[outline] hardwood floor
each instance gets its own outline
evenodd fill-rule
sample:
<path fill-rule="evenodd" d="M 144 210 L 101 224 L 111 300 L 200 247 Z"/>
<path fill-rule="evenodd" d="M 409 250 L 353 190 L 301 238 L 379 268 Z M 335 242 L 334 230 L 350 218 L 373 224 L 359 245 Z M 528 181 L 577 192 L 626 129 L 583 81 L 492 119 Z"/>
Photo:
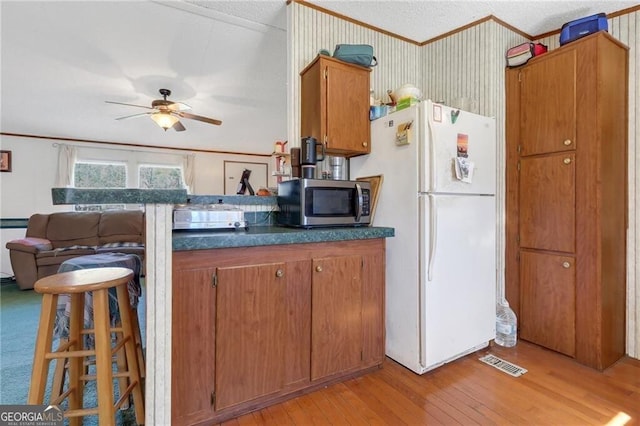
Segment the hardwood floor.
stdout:
<path fill-rule="evenodd" d="M 420 376 L 389 359 L 383 364 L 383 368 L 367 375 L 350 380 L 223 423 L 223 425 L 368 425 L 485 424 L 580 425 L 640 425 L 640 361 L 625 357 L 603 372 L 583 366 L 562 355 L 521 340 L 514 349 L 494 346 L 470 355 Z M 488 352 L 528 370 L 523 376 L 516 378 L 477 360 Z"/>

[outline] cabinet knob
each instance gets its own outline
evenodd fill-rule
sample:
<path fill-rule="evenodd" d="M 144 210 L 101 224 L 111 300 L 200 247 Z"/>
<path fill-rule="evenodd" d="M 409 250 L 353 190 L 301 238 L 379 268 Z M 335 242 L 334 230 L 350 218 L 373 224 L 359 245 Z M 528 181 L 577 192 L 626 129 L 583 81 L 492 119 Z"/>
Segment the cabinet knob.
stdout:
<path fill-rule="evenodd" d="M 284 274 L 283 270 L 279 269 L 278 269 L 275 274 L 277 278 L 278 277 L 282 277 Z"/>
<path fill-rule="evenodd" d="M 322 272 L 323 269 L 322 266 L 318 265 L 319 266 L 315 266 L 317 267 L 315 268 L 317 272 Z"/>
<path fill-rule="evenodd" d="M 564 140 L 563 144 L 566 146 L 568 146 L 572 144 L 572 141 L 569 139 L 565 139 L 567 140 Z"/>
<path fill-rule="evenodd" d="M 566 261 L 562 263 L 563 268 L 567 269 L 570 268 L 571 265 L 570 262 Z"/>
<path fill-rule="evenodd" d="M 565 158 L 563 161 L 563 163 L 567 165 L 570 164 L 572 160 L 570 159 L 572 158 Z"/>
<path fill-rule="evenodd" d="M 364 141 L 362 144 L 363 147 L 367 147 L 368 146 L 368 142 Z"/>

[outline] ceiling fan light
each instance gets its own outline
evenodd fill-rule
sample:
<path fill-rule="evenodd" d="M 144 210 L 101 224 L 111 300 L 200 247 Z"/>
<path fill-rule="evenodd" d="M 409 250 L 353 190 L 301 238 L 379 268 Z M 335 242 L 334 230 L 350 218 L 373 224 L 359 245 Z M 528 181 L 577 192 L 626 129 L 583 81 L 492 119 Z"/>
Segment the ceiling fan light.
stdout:
<path fill-rule="evenodd" d="M 151 119 L 155 121 L 158 125 L 164 129 L 165 131 L 173 126 L 173 125 L 180 120 L 176 117 L 174 115 L 162 112 L 158 112 L 150 115 Z"/>

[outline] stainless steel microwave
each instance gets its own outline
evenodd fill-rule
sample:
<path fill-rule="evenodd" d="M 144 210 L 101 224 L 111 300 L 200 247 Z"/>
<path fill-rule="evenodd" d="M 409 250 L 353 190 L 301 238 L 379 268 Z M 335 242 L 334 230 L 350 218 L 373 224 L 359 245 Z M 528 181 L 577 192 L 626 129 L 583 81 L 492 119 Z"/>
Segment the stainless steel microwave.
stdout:
<path fill-rule="evenodd" d="M 307 228 L 316 227 L 347 226 L 367 226 L 370 222 L 371 196 L 371 188 L 368 182 L 340 180 L 331 180 L 300 178 L 282 182 L 278 184 L 278 201 L 279 211 L 277 215 L 277 223 L 282 225 Z"/>

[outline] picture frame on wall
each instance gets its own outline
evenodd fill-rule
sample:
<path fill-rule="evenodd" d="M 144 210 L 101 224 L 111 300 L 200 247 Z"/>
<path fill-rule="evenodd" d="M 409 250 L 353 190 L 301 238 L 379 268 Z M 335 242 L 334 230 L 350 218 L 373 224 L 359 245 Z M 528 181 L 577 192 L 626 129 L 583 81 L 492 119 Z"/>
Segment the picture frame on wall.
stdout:
<path fill-rule="evenodd" d="M 12 162 L 11 151 L 5 150 L 1 150 L 0 153 L 0 172 L 11 172 L 12 170 Z"/>
<path fill-rule="evenodd" d="M 244 189 L 246 194 L 249 194 L 247 186 L 243 186 L 242 178 L 247 175 L 249 183 L 253 190 L 257 193 L 259 189 L 268 187 L 268 163 L 250 162 L 224 161 L 224 195 L 237 195 L 239 190 Z M 250 173 L 245 172 L 250 170 Z"/>

